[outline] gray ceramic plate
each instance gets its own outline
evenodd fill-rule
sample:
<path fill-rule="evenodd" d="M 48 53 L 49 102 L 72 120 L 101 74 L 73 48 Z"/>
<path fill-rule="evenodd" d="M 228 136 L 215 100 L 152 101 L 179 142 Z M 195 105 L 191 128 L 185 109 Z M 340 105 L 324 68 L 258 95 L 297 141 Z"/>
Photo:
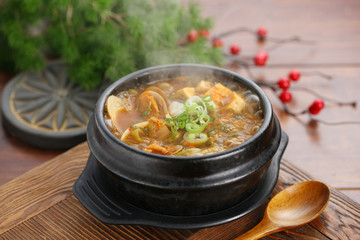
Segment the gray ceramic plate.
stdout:
<path fill-rule="evenodd" d="M 53 149 L 62 149 L 69 148 L 78 144 L 86 139 L 86 129 L 89 118 L 92 113 L 98 98 L 98 91 L 87 92 L 81 87 L 69 81 L 66 65 L 60 61 L 56 61 L 47 65 L 44 69 L 38 72 L 24 72 L 17 75 L 9 81 L 2 93 L 1 109 L 3 118 L 3 123 L 6 130 L 16 137 L 25 142 L 37 147 Z"/>

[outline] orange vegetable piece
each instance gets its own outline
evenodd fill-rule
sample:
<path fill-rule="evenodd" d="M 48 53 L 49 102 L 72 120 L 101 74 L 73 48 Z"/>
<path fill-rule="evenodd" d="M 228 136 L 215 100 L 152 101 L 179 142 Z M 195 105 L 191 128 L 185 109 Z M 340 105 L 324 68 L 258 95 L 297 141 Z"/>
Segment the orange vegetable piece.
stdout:
<path fill-rule="evenodd" d="M 152 153 L 162 154 L 165 155 L 169 152 L 166 148 L 161 146 L 157 143 L 153 143 L 151 144 L 144 149 L 146 151 Z"/>

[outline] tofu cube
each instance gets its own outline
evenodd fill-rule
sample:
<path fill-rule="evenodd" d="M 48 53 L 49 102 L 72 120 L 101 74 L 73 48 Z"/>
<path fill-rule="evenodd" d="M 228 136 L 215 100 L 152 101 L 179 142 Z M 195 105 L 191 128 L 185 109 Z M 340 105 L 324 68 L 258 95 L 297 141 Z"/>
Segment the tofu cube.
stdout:
<path fill-rule="evenodd" d="M 233 109 L 235 113 L 239 113 L 245 108 L 246 102 L 243 98 L 236 93 L 234 92 L 233 91 L 229 98 L 229 103 L 225 106 L 232 109 Z"/>
<path fill-rule="evenodd" d="M 194 96 L 195 90 L 195 88 L 191 87 L 187 87 L 180 89 L 176 92 L 179 93 L 185 96 L 187 99 L 193 96 Z"/>
<path fill-rule="evenodd" d="M 232 93 L 232 91 L 228 88 L 219 83 L 218 83 L 215 85 L 207 91 L 204 95 L 210 95 L 215 104 L 219 106 L 223 106 L 227 99 Z"/>
<path fill-rule="evenodd" d="M 201 80 L 197 85 L 195 89 L 197 91 L 195 92 L 202 93 L 203 93 L 207 91 L 211 88 L 213 87 L 213 83 L 209 81 Z"/>

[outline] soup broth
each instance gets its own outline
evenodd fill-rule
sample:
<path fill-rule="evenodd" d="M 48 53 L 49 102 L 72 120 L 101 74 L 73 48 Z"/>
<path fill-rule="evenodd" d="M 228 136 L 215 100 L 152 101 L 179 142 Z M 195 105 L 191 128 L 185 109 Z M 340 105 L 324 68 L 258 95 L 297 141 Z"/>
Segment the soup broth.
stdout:
<path fill-rule="evenodd" d="M 226 82 L 222 82 L 215 79 L 204 79 L 184 76 L 170 79 L 119 92 L 118 94 L 109 96 L 106 102 L 104 117 L 106 125 L 114 135 L 127 144 L 144 151 L 152 153 L 173 156 L 198 156 L 220 152 L 234 147 L 244 142 L 256 133 L 262 124 L 263 120 L 263 112 L 258 96 L 247 89 L 237 86 L 227 86 Z"/>

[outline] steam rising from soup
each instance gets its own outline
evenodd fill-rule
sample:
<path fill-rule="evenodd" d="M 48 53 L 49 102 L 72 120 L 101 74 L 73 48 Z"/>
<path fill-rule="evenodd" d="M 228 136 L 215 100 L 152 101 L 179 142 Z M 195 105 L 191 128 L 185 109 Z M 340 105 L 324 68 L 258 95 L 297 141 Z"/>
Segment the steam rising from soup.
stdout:
<path fill-rule="evenodd" d="M 119 92 L 118 94 L 109 96 L 106 102 L 104 117 L 107 126 L 114 135 L 127 144 L 144 151 L 152 153 L 173 156 L 198 156 L 220 152 L 234 147 L 244 142 L 257 132 L 263 121 L 263 111 L 258 97 L 249 90 L 238 86 L 227 86 L 226 82 L 222 82 L 215 79 L 205 79 L 194 77 L 182 76 Z"/>

